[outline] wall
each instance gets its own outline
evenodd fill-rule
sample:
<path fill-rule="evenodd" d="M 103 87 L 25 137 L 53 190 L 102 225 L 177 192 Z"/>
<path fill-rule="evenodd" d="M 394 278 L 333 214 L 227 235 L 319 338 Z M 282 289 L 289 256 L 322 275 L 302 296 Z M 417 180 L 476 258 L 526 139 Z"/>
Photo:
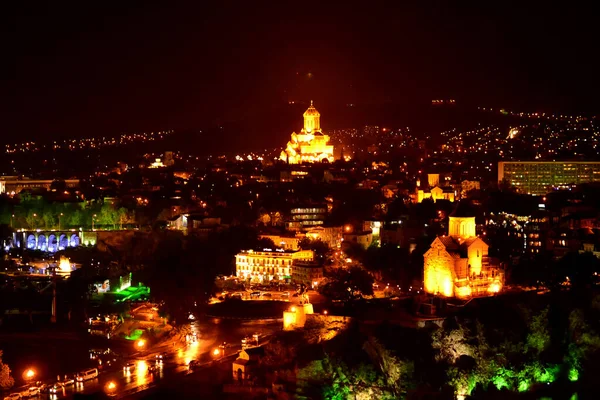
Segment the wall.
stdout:
<path fill-rule="evenodd" d="M 434 294 L 438 293 L 451 298 L 454 294 L 454 282 L 455 278 L 454 267 L 455 259 L 447 253 L 440 242 L 436 239 L 432 244 L 432 248 L 425 253 L 424 258 L 424 289 L 427 293 Z"/>

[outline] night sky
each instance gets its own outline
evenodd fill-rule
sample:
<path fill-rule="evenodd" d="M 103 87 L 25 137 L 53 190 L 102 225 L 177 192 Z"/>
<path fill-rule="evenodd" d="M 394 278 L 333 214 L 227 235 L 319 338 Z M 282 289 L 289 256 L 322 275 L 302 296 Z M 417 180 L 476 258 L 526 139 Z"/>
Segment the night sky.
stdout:
<path fill-rule="evenodd" d="M 594 10 L 567 5 L 554 9 L 546 3 L 527 6 L 498 2 L 481 2 L 473 6 L 454 7 L 435 5 L 381 7 L 365 2 L 359 7 L 350 2 L 324 6 L 317 2 L 195 2 L 176 6 L 168 2 L 137 6 L 132 2 L 50 1 L 45 4 L 25 2 L 3 11 L 2 106 L 0 125 L 3 142 L 13 138 L 72 137 L 158 129 L 198 127 L 243 120 L 252 114 L 265 113 L 265 123 L 288 101 L 314 101 L 322 105 L 367 104 L 374 107 L 387 103 L 409 108 L 412 102 L 448 96 L 475 104 L 526 107 L 532 110 L 562 109 L 597 112 L 600 108 L 597 50 L 597 27 L 592 26 Z"/>

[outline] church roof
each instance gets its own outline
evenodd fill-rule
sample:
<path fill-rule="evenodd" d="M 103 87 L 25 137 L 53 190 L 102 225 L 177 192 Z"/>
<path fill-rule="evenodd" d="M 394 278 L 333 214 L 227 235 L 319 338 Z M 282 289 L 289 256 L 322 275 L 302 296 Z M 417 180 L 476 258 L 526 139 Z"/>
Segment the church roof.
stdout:
<path fill-rule="evenodd" d="M 465 201 L 460 201 L 456 207 L 450 215 L 450 217 L 456 217 L 460 218 L 469 217 L 475 217 L 475 213 L 469 202 Z"/>
<path fill-rule="evenodd" d="M 467 253 L 468 247 L 478 239 L 477 237 L 469 238 L 464 240 L 460 240 L 454 237 L 450 236 L 442 236 L 437 237 L 444 246 L 450 255 L 451 255 L 455 258 L 463 258 L 467 257 Z"/>
<path fill-rule="evenodd" d="M 311 104 L 307 110 L 305 111 L 304 116 L 309 116 L 311 115 L 316 116 L 320 116 L 320 114 L 317 110 L 313 105 L 313 101 L 311 99 Z"/>

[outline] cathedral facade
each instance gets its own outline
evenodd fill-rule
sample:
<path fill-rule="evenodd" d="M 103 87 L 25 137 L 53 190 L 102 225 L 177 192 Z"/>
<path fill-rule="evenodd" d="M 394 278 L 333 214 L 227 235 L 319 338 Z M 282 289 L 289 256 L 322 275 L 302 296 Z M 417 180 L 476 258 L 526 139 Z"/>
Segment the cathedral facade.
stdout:
<path fill-rule="evenodd" d="M 306 162 L 312 163 L 325 161 L 334 162 L 333 149 L 333 145 L 329 145 L 329 136 L 323 133 L 320 126 L 320 114 L 316 109 L 311 100 L 311 104 L 304 114 L 304 126 L 300 133 L 293 132 L 291 136 L 291 140 L 287 143 L 286 148 L 280 153 L 280 160 L 284 161 L 290 164 L 298 164 Z"/>
<path fill-rule="evenodd" d="M 448 235 L 437 237 L 432 243 L 430 248 L 424 255 L 424 289 L 426 293 L 448 297 L 467 298 L 493 295 L 501 291 L 504 284 L 504 274 L 497 261 L 488 256 L 488 244 L 475 234 L 475 216 L 471 215 L 464 205 L 460 204 L 449 217 L 449 230 Z"/>

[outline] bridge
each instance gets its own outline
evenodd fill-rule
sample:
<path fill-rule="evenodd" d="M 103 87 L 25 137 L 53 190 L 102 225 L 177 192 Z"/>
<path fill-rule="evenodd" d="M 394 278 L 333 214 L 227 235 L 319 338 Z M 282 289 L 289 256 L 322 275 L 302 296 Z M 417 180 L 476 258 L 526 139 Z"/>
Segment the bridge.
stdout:
<path fill-rule="evenodd" d="M 74 229 L 52 230 L 25 230 L 18 230 L 13 234 L 12 247 L 25 249 L 46 251 L 51 253 L 71 247 L 76 247 L 82 245 L 94 245 L 96 242 L 96 232 L 92 231 L 86 231 Z"/>

